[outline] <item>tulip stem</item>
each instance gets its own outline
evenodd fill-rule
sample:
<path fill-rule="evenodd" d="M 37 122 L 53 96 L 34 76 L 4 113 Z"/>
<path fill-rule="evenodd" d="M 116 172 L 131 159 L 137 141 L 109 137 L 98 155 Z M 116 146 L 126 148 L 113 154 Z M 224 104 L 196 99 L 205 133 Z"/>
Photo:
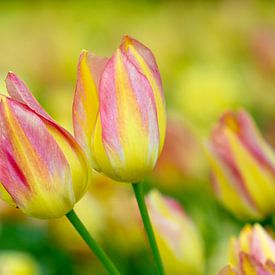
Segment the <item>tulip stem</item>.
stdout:
<path fill-rule="evenodd" d="M 162 262 L 158 248 L 154 234 L 147 208 L 145 203 L 144 196 L 141 183 L 133 183 L 132 185 L 139 208 L 145 230 L 147 234 L 148 240 L 150 244 L 154 259 L 157 266 L 157 270 L 159 275 L 163 275 L 165 274 Z"/>
<path fill-rule="evenodd" d="M 120 275 L 120 273 L 109 258 L 88 232 L 88 231 L 77 215 L 74 210 L 72 210 L 66 214 L 66 216 L 70 222 L 82 238 L 97 257 L 102 264 L 110 274 L 115 275 Z"/>

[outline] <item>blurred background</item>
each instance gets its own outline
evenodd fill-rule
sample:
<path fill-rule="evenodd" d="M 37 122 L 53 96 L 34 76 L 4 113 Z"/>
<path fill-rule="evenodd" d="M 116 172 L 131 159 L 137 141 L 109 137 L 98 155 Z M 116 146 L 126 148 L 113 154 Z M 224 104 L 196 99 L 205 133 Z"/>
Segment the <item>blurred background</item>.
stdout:
<path fill-rule="evenodd" d="M 204 260 L 194 255 L 194 264 L 202 266 L 198 274 L 215 275 L 227 262 L 227 247 L 228 237 L 238 232 L 243 224 L 226 211 L 216 200 L 211 190 L 206 161 L 202 155 L 201 143 L 208 135 L 217 118 L 226 110 L 243 106 L 250 111 L 268 141 L 275 147 L 275 1 L 159 1 L 150 1 L 8 1 L 0 3 L 0 91 L 5 93 L 4 79 L 8 71 L 14 71 L 27 83 L 36 97 L 50 114 L 68 130 L 72 131 L 71 108 L 76 78 L 76 66 L 81 49 L 87 49 L 99 55 L 110 56 L 119 44 L 122 35 L 129 34 L 148 46 L 155 55 L 162 75 L 169 116 L 166 145 L 154 173 L 144 181 L 146 190 L 157 187 L 162 193 L 177 199 L 198 230 L 201 240 L 199 248 Z M 48 222 L 28 218 L 1 202 L 0 211 L 0 275 L 41 275 L 105 274 L 104 270 L 83 242 L 78 237 L 65 219 Z M 76 210 L 94 236 L 102 245 L 124 274 L 154 274 L 154 269 L 131 189 L 127 184 L 115 183 L 100 175 L 95 175 L 95 182 L 90 191 L 77 206 Z"/>

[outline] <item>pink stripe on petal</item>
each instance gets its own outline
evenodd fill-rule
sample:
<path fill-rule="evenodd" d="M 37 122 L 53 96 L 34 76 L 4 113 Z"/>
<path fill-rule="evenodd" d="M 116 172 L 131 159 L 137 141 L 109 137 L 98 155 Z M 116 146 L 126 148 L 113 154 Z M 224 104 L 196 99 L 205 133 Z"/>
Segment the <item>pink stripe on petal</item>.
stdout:
<path fill-rule="evenodd" d="M 165 201 L 171 212 L 173 212 L 183 216 L 187 219 L 189 219 L 189 218 L 186 214 L 183 208 L 180 203 L 176 201 L 176 200 L 169 197 L 164 197 Z"/>
<path fill-rule="evenodd" d="M 155 153 L 155 149 L 159 147 L 159 133 L 157 113 L 156 105 L 154 99 L 154 94 L 151 87 L 149 82 L 145 76 L 141 74 L 135 65 L 124 55 L 122 55 L 124 65 L 127 71 L 131 86 L 138 105 L 139 109 L 135 111 L 140 112 L 143 122 L 143 126 L 146 132 L 149 137 L 149 144 L 150 148 L 149 153 Z"/>
<path fill-rule="evenodd" d="M 11 72 L 9 72 L 6 78 L 6 81 L 7 89 L 11 97 L 15 100 L 26 105 L 30 109 L 36 113 L 43 121 L 45 123 L 47 123 L 51 125 L 59 131 L 66 138 L 67 138 L 71 146 L 74 148 L 80 149 L 78 145 L 74 140 L 74 139 L 70 133 L 60 126 L 50 117 L 33 96 L 32 94 L 24 82 L 15 74 Z"/>
<path fill-rule="evenodd" d="M 11 154 L 7 149 L 8 148 L 1 148 L 4 150 L 1 150 L 1 157 L 3 153 L 4 156 L 5 154 L 7 164 L 11 167 L 11 170 L 13 170 L 15 175 L 19 182 L 20 182 L 25 186 L 28 188 L 30 188 L 30 187 L 24 174 L 20 168 L 18 164 L 15 160 Z"/>
<path fill-rule="evenodd" d="M 22 170 L 21 170 L 16 162 L 7 148 L 2 148 L 5 146 L 1 146 L 0 151 L 1 156 L 0 163 L 0 181 L 3 186 L 13 199 L 15 203 L 20 202 L 21 197 L 26 197 L 30 196 L 31 189 Z"/>
<path fill-rule="evenodd" d="M 264 266 L 264 265 L 259 262 L 251 255 L 241 252 L 239 258 L 240 256 L 240 272 L 241 270 L 242 274 L 249 275 L 245 272 L 247 269 L 247 264 L 248 264 L 252 267 L 255 274 L 260 275 L 271 275 L 270 272 L 268 272 Z"/>
<path fill-rule="evenodd" d="M 4 111 L 2 101 L 0 104 L 0 156 L 1 154 L 0 163 L 0 181 L 1 183 L 14 200 L 16 203 L 23 193 L 27 196 L 31 189 L 23 172 L 16 160 L 14 159 L 12 146 L 11 141 L 6 130 L 8 128 L 6 123 Z"/>
<path fill-rule="evenodd" d="M 104 146 L 108 146 L 108 149 L 115 151 L 122 159 L 123 153 L 119 138 L 119 134 L 118 130 L 119 124 L 118 118 L 117 101 L 116 97 L 117 93 L 116 88 L 115 73 L 116 75 L 115 69 L 115 65 L 117 56 L 116 52 L 110 59 L 107 63 L 105 68 L 102 74 L 99 86 L 100 110 L 100 115 L 102 126 L 102 137 Z"/>
<path fill-rule="evenodd" d="M 108 59 L 109 58 L 98 56 L 90 52 L 88 52 L 87 58 L 87 62 L 91 72 L 91 74 L 94 80 L 97 87 L 98 89 L 100 79 L 104 69 L 107 63 Z"/>
<path fill-rule="evenodd" d="M 41 106 L 38 102 L 33 96 L 26 84 L 15 74 L 13 72 L 9 72 L 6 78 L 6 84 L 7 90 L 10 96 L 14 99 L 22 103 L 26 104 L 30 108 L 40 115 L 44 117 L 49 120 L 53 120 L 52 119 Z"/>
<path fill-rule="evenodd" d="M 135 39 L 132 38 L 128 36 L 124 36 L 120 47 L 121 51 L 125 53 L 131 61 L 138 69 L 139 65 L 133 54 L 128 46 L 130 44 L 133 46 L 142 57 L 150 69 L 156 81 L 162 96 L 164 96 L 163 93 L 162 83 L 160 73 L 154 56 L 150 49 Z"/>
<path fill-rule="evenodd" d="M 267 259 L 266 250 L 270 251 L 274 251 L 271 253 L 275 255 L 275 242 L 267 232 L 265 232 L 263 228 L 258 225 L 255 225 L 252 230 L 252 232 L 250 238 L 250 252 L 257 260 L 263 264 L 265 263 Z"/>
<path fill-rule="evenodd" d="M 232 175 L 232 180 L 231 182 L 238 191 L 239 193 L 243 195 L 243 196 L 249 204 L 251 206 L 254 208 L 256 207 L 256 203 L 255 202 L 248 191 L 244 181 L 240 172 L 237 166 L 236 165 L 234 158 L 230 149 L 230 145 L 224 132 L 224 125 L 222 124 L 218 124 L 216 128 L 213 129 L 211 140 L 212 142 L 211 148 L 212 148 L 213 153 L 217 155 L 220 161 L 224 163 L 225 167 L 227 167 L 230 172 L 231 177 Z"/>
<path fill-rule="evenodd" d="M 257 159 L 260 165 L 267 166 L 274 174 L 275 172 L 275 167 L 274 163 L 264 151 L 261 144 L 259 144 L 259 140 L 257 140 L 258 133 L 256 132 L 258 131 L 254 123 L 248 113 L 243 110 L 240 110 L 236 115 L 236 122 L 238 123 L 240 131 L 237 133 L 244 147 L 246 147 L 248 151 L 250 151 L 253 156 Z"/>
<path fill-rule="evenodd" d="M 2 143 L 8 140 L 10 142 L 9 153 L 13 158 L 18 168 L 20 167 L 21 171 L 31 187 L 32 191 L 37 188 L 55 191 L 55 187 L 61 184 L 70 184 L 71 179 L 70 168 L 66 159 L 53 137 L 50 134 L 41 119 L 27 107 L 11 99 L 6 98 L 5 107 L 2 106 L 1 121 L 1 133 L 0 142 Z M 3 184 L 10 194 L 10 186 L 8 182 L 3 181 Z M 9 169 L 13 168 L 13 172 L 18 175 L 18 172 L 14 165 L 12 168 L 9 161 Z M 12 185 L 15 189 L 19 183 L 15 182 Z M 1 168 L 5 168 L 5 164 L 3 164 Z"/>

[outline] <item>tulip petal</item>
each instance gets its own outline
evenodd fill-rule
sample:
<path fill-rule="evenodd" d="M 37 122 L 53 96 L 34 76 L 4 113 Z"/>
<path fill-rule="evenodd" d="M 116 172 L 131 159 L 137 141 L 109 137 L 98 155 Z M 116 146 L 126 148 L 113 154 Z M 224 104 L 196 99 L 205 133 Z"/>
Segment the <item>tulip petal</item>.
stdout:
<path fill-rule="evenodd" d="M 102 136 L 102 129 L 100 117 L 99 115 L 91 140 L 91 150 L 93 154 L 94 158 L 94 169 L 95 169 L 99 172 L 104 171 L 104 173 L 108 176 L 112 178 L 119 178 L 111 164 L 108 156 L 103 143 Z"/>
<path fill-rule="evenodd" d="M 257 128 L 253 120 L 245 110 L 240 110 L 235 114 L 232 112 L 227 112 L 220 120 L 233 131 L 240 140 L 243 146 L 256 158 L 260 165 L 266 168 L 267 167 L 273 172 L 275 173 L 275 155 L 271 147 L 266 142 Z M 236 124 L 234 125 L 232 129 L 232 124 Z"/>
<path fill-rule="evenodd" d="M 123 54 L 127 56 L 128 62 L 132 63 L 138 71 L 146 77 L 152 89 L 156 106 L 158 121 L 159 132 L 160 142 L 160 153 L 164 143 L 166 128 L 166 114 L 164 97 L 161 79 L 158 67 L 154 57 L 150 49 L 146 47 L 138 41 L 128 36 L 125 36 L 120 47 Z"/>
<path fill-rule="evenodd" d="M 256 224 L 253 228 L 253 233 L 250 240 L 251 244 L 250 245 L 250 253 L 253 254 L 256 259 L 262 263 L 265 263 L 266 259 L 269 259 L 275 263 L 275 242 L 259 224 Z"/>
<path fill-rule="evenodd" d="M 87 161 L 80 147 L 69 133 L 62 128 L 51 122 L 47 120 L 44 120 L 45 126 L 46 124 L 47 129 L 52 136 L 64 155 L 69 165 L 71 173 L 73 190 L 76 201 L 78 201 L 85 193 L 89 187 L 91 180 L 91 168 L 90 170 L 87 164 Z"/>
<path fill-rule="evenodd" d="M 26 84 L 15 74 L 13 72 L 9 72 L 7 76 L 5 81 L 6 83 L 7 90 L 9 94 L 13 99 L 25 104 L 30 108 L 40 115 L 44 117 L 49 120 L 53 120 L 52 119 L 45 111 L 38 102 L 33 96 Z"/>
<path fill-rule="evenodd" d="M 261 275 L 271 275 L 270 273 L 266 271 L 264 266 L 260 263 L 252 256 L 248 254 L 241 252 L 240 255 L 240 267 L 242 274 Z"/>
<path fill-rule="evenodd" d="M 98 86 L 99 79 L 102 71 L 106 63 L 107 59 L 105 58 L 97 57 L 87 51 L 82 51 L 79 59 L 77 81 L 73 105 L 73 121 L 75 137 L 86 153 L 89 158 L 91 158 L 90 145 L 90 140 L 95 127 L 95 126 L 99 111 Z"/>
<path fill-rule="evenodd" d="M 211 144 L 204 144 L 205 153 L 213 172 L 212 176 L 215 186 L 215 191 L 220 200 L 225 204 L 225 206 L 239 217 L 246 218 L 252 217 L 256 219 L 262 218 L 262 213 L 258 211 L 252 200 L 249 195 L 250 194 L 240 187 L 239 182 L 237 178 L 234 178 L 234 174 L 229 170 L 227 165 L 225 165 L 223 161 L 216 153 L 214 149 Z M 241 198 L 239 197 L 241 193 Z"/>
<path fill-rule="evenodd" d="M 253 198 L 259 209 L 264 213 L 269 213 L 273 209 L 275 209 L 275 203 L 273 195 L 275 192 L 274 176 L 269 169 L 263 169 L 255 159 L 245 147 L 241 144 L 239 140 L 233 132 L 226 128 L 225 132 L 230 144 L 230 150 L 234 157 L 234 161 L 239 170 L 246 185 L 247 189 Z"/>
<path fill-rule="evenodd" d="M 63 153 L 60 149 L 58 145 L 45 126 L 40 117 L 27 107 L 11 99 L 5 97 L 1 97 L 0 112 L 0 117 L 1 133 L 0 140 L 1 160 L 0 181 L 16 203 L 25 213 L 44 218 L 44 217 L 64 214 L 64 210 L 59 207 L 67 205 L 69 211 L 72 204 L 75 200 L 74 194 L 72 188 L 72 179 L 69 165 Z M 61 210 L 56 214 L 56 209 Z"/>

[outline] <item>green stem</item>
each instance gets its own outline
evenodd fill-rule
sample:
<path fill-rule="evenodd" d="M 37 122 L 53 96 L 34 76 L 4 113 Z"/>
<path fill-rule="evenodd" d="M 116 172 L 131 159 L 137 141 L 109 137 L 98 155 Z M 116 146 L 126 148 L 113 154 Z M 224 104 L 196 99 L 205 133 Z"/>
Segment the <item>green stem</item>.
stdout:
<path fill-rule="evenodd" d="M 152 226 L 146 206 L 145 202 L 141 183 L 133 183 L 132 185 L 135 193 L 136 198 L 139 208 L 140 212 L 143 222 L 144 226 L 151 248 L 153 255 L 155 261 L 157 266 L 157 270 L 159 275 L 163 275 L 165 274 L 162 262 L 157 245 Z"/>
<path fill-rule="evenodd" d="M 89 247 L 94 253 L 109 273 L 113 275 L 120 275 L 120 273 L 116 268 L 109 258 L 96 242 L 89 233 L 77 215 L 74 210 L 72 210 L 66 214 L 66 216 L 71 223 L 85 242 L 86 242 Z"/>

